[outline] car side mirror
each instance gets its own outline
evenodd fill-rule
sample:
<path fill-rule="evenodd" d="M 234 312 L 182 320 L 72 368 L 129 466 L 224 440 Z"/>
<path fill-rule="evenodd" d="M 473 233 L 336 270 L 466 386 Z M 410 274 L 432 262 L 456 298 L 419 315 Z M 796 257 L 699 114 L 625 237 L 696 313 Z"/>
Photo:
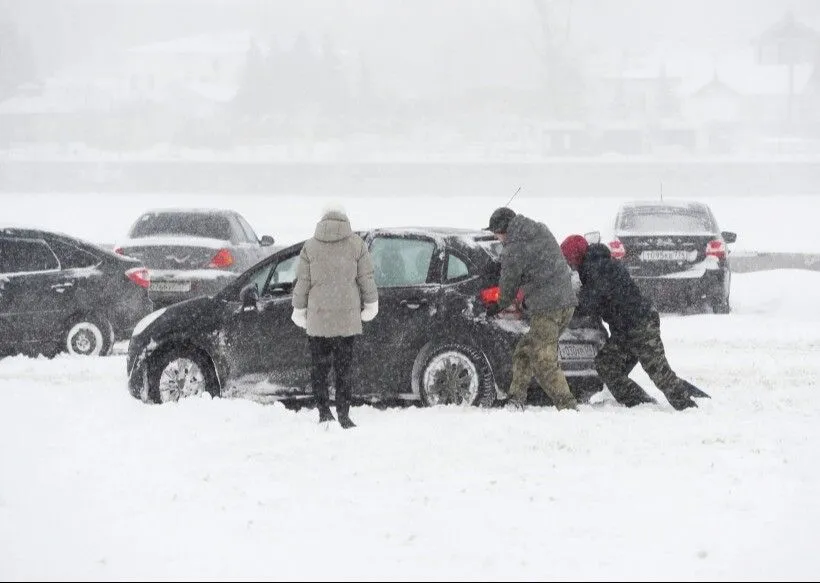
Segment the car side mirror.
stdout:
<path fill-rule="evenodd" d="M 588 232 L 584 234 L 584 238 L 586 239 L 589 244 L 599 244 L 601 241 L 601 235 L 599 231 L 591 231 L 593 232 Z"/>
<path fill-rule="evenodd" d="M 721 235 L 726 243 L 732 243 L 736 242 L 737 236 L 736 232 L 723 231 L 722 230 Z"/>
<path fill-rule="evenodd" d="M 263 246 L 270 246 L 274 245 L 275 241 L 273 237 L 268 235 L 265 235 L 261 237 L 260 241 L 260 245 Z"/>
<path fill-rule="evenodd" d="M 240 291 L 239 297 L 241 304 L 243 310 L 253 310 L 257 309 L 257 304 L 259 300 L 259 293 L 255 282 L 244 286 Z"/>

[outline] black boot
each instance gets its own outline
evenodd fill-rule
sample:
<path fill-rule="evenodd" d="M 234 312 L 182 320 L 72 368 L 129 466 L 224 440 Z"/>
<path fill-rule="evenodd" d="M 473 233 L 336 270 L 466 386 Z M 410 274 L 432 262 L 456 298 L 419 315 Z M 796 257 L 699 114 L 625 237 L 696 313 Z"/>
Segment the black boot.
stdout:
<path fill-rule="evenodd" d="M 343 415 L 339 414 L 339 422 L 342 428 L 347 429 L 351 428 L 356 427 L 356 424 L 352 421 L 348 415 Z"/>
<path fill-rule="evenodd" d="M 692 398 L 683 386 L 678 386 L 666 392 L 665 396 L 669 402 L 676 410 L 680 411 L 692 407 L 697 408 L 697 403 Z"/>
<path fill-rule="evenodd" d="M 689 396 L 695 398 L 711 398 L 711 396 L 697 387 L 687 381 L 683 380 L 681 382 Z"/>
<path fill-rule="evenodd" d="M 327 405 L 319 406 L 319 423 L 336 421 L 332 413 L 330 409 Z"/>
<path fill-rule="evenodd" d="M 350 419 L 349 414 L 349 405 L 345 404 L 337 405 L 336 409 L 339 422 L 342 427 L 346 429 L 356 427 L 356 424 Z"/>

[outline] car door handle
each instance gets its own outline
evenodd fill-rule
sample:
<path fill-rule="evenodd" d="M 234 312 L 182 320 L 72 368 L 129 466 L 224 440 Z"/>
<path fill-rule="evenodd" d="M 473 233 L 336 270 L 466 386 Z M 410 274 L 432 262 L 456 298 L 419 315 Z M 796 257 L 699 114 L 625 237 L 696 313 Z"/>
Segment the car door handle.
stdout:
<path fill-rule="evenodd" d="M 410 309 L 415 310 L 429 303 L 427 299 L 413 299 L 409 300 L 405 299 L 400 302 L 400 306 Z"/>
<path fill-rule="evenodd" d="M 50 287 L 57 292 L 60 293 L 64 292 L 67 288 L 73 287 L 74 283 L 72 282 L 61 282 L 63 283 L 59 283 L 51 285 Z"/>

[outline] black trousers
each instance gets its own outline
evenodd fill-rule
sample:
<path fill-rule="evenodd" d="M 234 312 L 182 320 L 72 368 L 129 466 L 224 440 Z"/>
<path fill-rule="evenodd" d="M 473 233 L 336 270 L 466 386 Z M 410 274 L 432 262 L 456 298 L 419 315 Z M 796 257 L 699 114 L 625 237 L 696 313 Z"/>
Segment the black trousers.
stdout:
<path fill-rule="evenodd" d="M 351 376 L 351 369 L 355 336 L 339 337 L 316 337 L 310 336 L 309 341 L 312 364 L 312 387 L 319 408 L 329 408 L 329 390 L 328 379 L 331 367 L 335 370 L 335 394 L 336 408 L 339 415 L 346 415 L 349 411 L 352 387 Z"/>

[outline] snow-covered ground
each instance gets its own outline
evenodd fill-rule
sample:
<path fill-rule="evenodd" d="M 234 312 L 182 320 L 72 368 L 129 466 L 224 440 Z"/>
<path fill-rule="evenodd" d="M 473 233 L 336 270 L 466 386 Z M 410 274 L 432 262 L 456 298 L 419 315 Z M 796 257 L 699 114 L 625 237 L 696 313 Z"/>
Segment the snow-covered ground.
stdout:
<path fill-rule="evenodd" d="M 534 407 L 524 413 L 457 408 L 379 410 L 369 407 L 354 407 L 355 430 L 318 426 L 315 410 L 294 411 L 240 400 L 200 399 L 153 407 L 131 399 L 125 388 L 125 356 L 44 360 L 17 357 L 0 360 L 0 576 L 7 580 L 571 580 L 815 580 L 820 572 L 816 528 L 820 520 L 818 446 L 820 439 L 820 273 L 782 270 L 736 275 L 733 315 L 662 316 L 662 332 L 673 368 L 714 395 L 694 410 L 677 413 L 664 401 L 634 409 L 622 408 L 606 396 L 574 413 Z M 642 370 L 632 376 L 660 397 Z"/>
<path fill-rule="evenodd" d="M 816 527 L 820 522 L 818 445 L 820 436 L 820 273 L 792 269 L 734 275 L 732 315 L 662 315 L 662 334 L 675 371 L 713 395 L 696 409 L 675 413 L 638 367 L 632 376 L 660 399 L 659 404 L 626 410 L 604 395 L 577 413 L 534 407 L 524 413 L 463 408 L 353 409 L 356 430 L 318 426 L 316 412 L 228 399 L 198 399 L 154 407 L 132 399 L 126 391 L 124 344 L 110 358 L 0 359 L 0 580 L 550 580 L 816 580 L 820 571 Z M 311 233 L 324 201 L 318 198 L 96 197 L 53 195 L 4 197 L 4 221 L 46 225 L 101 241 L 116 240 L 140 212 L 149 206 L 231 206 L 245 213 L 259 232 L 294 241 Z M 797 197 L 779 200 L 715 198 L 712 205 L 724 229 L 736 230 L 748 249 L 820 251 L 812 230 L 817 219 L 817 199 Z M 500 199 L 345 200 L 354 226 L 415 223 L 482 227 Z M 511 206 L 551 224 L 558 236 L 607 224 L 617 200 L 528 198 L 522 194 Z"/>

